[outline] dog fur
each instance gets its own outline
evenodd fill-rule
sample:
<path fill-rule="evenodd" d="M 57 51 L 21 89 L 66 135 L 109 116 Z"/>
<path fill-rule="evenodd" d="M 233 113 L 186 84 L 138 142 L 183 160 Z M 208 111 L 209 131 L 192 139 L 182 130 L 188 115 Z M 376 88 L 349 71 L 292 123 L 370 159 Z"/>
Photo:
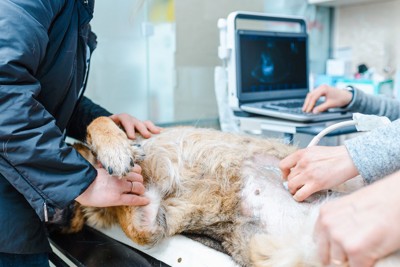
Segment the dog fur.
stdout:
<path fill-rule="evenodd" d="M 241 266 L 274 267 L 320 267 L 312 236 L 314 224 L 317 217 L 320 205 L 331 198 L 340 196 L 344 192 L 326 192 L 318 194 L 308 201 L 303 203 L 296 202 L 283 186 L 278 164 L 280 160 L 295 151 L 295 147 L 284 144 L 279 140 L 256 138 L 238 134 L 224 133 L 216 130 L 187 127 L 168 128 L 148 139 L 129 140 L 124 132 L 108 117 L 99 117 L 88 127 L 87 146 L 78 143 L 75 147 L 86 159 L 95 164 L 97 159 L 113 175 L 121 177 L 128 172 L 133 161 L 141 166 L 146 190 L 145 195 L 151 200 L 151 204 L 142 207 L 124 206 L 105 208 L 82 207 L 77 203 L 75 216 L 68 231 L 79 231 L 85 222 L 90 225 L 101 227 L 109 227 L 114 224 L 119 224 L 127 236 L 140 245 L 152 246 L 164 238 L 181 233 L 199 234 L 211 237 L 219 242 L 224 250 Z M 400 259 L 396 254 L 381 260 L 376 266 L 382 267 L 400 266 Z M 359 180 L 355 184 L 342 187 L 339 191 L 348 191 L 361 185 Z"/>

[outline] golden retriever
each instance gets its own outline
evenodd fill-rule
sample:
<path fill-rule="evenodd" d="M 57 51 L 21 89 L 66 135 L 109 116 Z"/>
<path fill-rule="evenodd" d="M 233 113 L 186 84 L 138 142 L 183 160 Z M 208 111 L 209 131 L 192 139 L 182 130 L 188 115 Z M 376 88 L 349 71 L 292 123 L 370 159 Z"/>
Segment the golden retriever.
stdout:
<path fill-rule="evenodd" d="M 132 160 L 141 165 L 146 191 L 145 195 L 152 201 L 149 205 L 141 207 L 125 206 L 105 208 L 80 207 L 77 203 L 75 216 L 70 231 L 78 231 L 85 223 L 101 227 L 107 227 L 118 223 L 127 236 L 140 245 L 153 245 L 165 238 L 180 233 L 191 233 L 209 236 L 218 241 L 226 252 L 241 266 L 286 267 L 320 267 L 312 236 L 314 224 L 318 214 L 319 206 L 329 198 L 340 196 L 340 192 L 328 192 L 317 194 L 307 202 L 301 203 L 296 202 L 283 186 L 278 162 L 296 149 L 277 140 L 251 137 L 245 135 L 226 133 L 215 130 L 189 127 L 168 128 L 149 139 L 129 140 L 124 132 L 109 117 L 99 117 L 88 126 L 87 145 L 77 144 L 76 149 L 88 160 L 94 164 L 98 161 L 115 175 L 122 177 L 129 170 Z M 392 256 L 381 260 L 376 266 L 400 266 L 399 257 Z"/>

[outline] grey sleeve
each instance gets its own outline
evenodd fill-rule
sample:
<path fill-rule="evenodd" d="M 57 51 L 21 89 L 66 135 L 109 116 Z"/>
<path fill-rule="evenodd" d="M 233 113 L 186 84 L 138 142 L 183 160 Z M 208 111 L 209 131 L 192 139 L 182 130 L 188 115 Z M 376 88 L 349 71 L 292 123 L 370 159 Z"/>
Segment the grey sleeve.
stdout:
<path fill-rule="evenodd" d="M 355 89 L 353 99 L 351 103 L 347 106 L 347 110 L 354 112 L 359 112 L 365 114 L 372 114 L 380 116 L 384 116 L 388 117 L 392 121 L 400 118 L 400 103 L 398 100 L 392 99 L 386 97 L 366 94 L 360 90 Z"/>
<path fill-rule="evenodd" d="M 368 133 L 365 133 L 357 137 L 345 141 L 345 145 L 356 167 L 361 175 L 367 183 L 373 182 L 400 169 L 400 143 L 398 139 L 400 136 L 400 120 L 397 120 L 386 126 L 374 130 Z"/>

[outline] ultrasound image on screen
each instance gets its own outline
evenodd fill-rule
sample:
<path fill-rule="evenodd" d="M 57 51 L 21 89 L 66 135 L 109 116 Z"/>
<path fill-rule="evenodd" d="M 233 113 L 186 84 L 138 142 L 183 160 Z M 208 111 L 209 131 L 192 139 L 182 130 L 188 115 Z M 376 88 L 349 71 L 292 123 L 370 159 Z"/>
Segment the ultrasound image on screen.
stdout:
<path fill-rule="evenodd" d="M 240 35 L 240 67 L 241 87 L 243 93 L 256 92 L 262 92 L 283 89 L 302 89 L 307 88 L 307 72 L 306 37 L 299 37 L 248 35 Z"/>

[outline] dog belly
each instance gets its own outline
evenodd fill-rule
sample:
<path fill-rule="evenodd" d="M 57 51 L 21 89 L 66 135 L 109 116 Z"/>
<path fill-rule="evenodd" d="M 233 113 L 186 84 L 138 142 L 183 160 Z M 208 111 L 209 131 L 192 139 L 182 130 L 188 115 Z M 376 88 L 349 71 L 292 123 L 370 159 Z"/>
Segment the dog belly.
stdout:
<path fill-rule="evenodd" d="M 265 231 L 271 234 L 280 234 L 287 233 L 288 229 L 292 229 L 300 227 L 307 221 L 311 221 L 315 220 L 319 204 L 301 203 L 295 201 L 290 193 L 284 188 L 280 170 L 277 166 L 277 161 L 274 161 L 269 158 L 262 157 L 245 163 L 242 170 L 243 184 L 243 188 L 241 192 L 241 211 L 243 216 L 258 219 Z"/>

